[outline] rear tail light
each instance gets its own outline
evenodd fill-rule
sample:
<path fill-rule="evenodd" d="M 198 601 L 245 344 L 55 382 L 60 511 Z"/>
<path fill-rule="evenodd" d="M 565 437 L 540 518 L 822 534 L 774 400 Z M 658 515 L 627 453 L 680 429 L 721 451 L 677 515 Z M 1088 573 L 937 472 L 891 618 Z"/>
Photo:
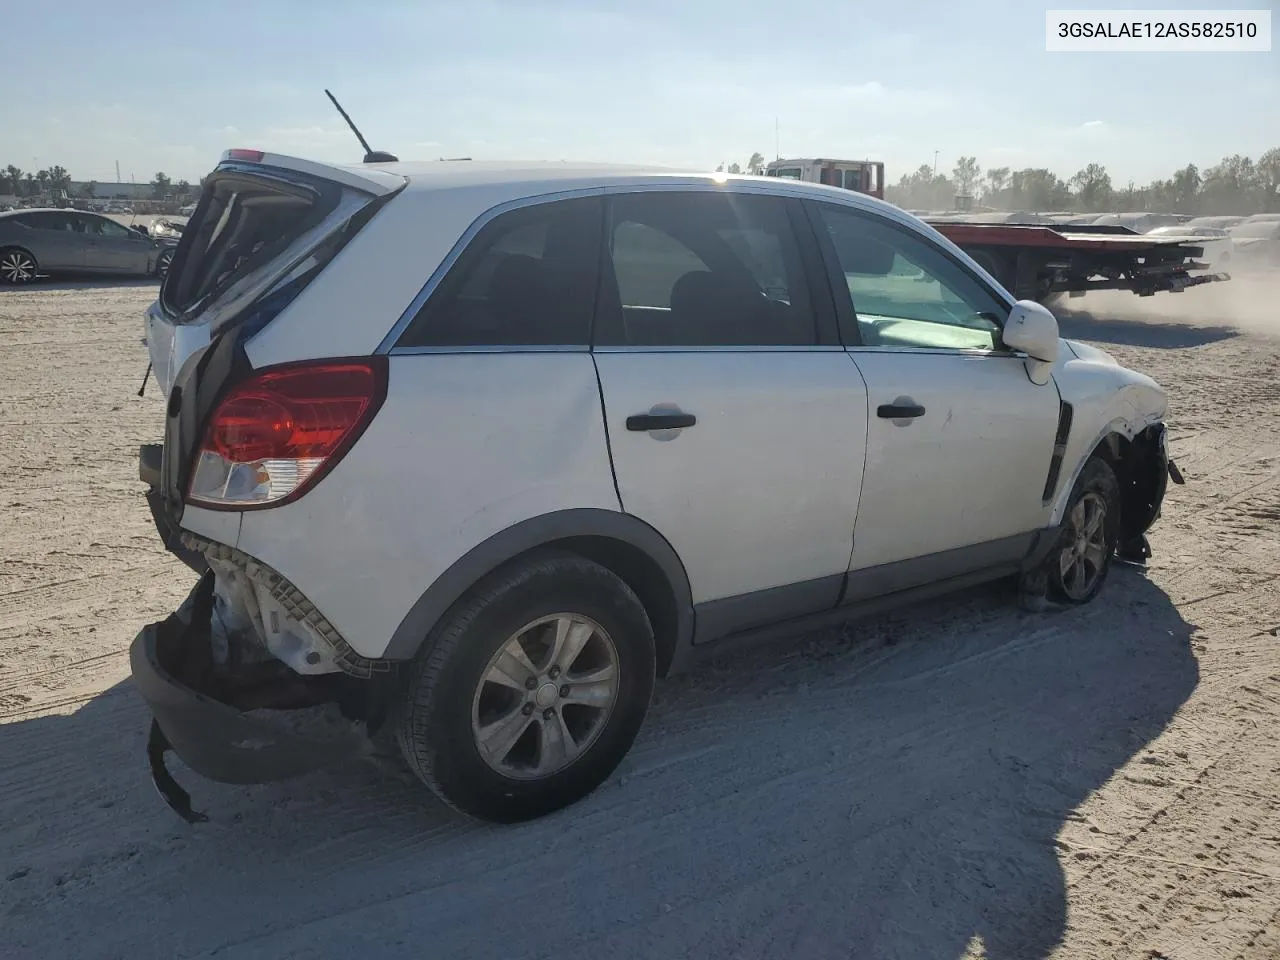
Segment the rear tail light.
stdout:
<path fill-rule="evenodd" d="M 387 383 L 386 357 L 376 356 L 357 360 L 319 361 L 268 368 L 232 388 L 215 409 L 196 457 L 186 502 L 216 509 L 242 509 L 283 504 L 299 497 L 333 467 L 358 439 L 385 399 Z"/>
<path fill-rule="evenodd" d="M 226 159 L 256 162 L 261 162 L 265 155 L 263 151 L 250 149 L 237 148 L 226 151 L 225 155 Z"/>

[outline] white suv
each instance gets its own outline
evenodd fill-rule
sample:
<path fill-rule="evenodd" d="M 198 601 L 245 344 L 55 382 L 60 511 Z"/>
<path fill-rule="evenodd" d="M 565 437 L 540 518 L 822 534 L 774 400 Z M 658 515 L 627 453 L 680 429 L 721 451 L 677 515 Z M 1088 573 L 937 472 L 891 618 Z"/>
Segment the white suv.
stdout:
<path fill-rule="evenodd" d="M 681 174 L 599 166 L 383 163 L 339 168 L 255 151 L 229 151 L 209 179 L 146 324 L 152 363 L 168 402 L 164 444 L 142 448 L 141 471 L 161 536 L 202 576 L 180 611 L 142 630 L 131 651 L 134 677 L 155 718 L 149 751 L 155 780 L 175 810 L 200 819 L 162 762 L 169 748 L 202 775 L 227 782 L 264 782 L 367 753 L 373 732 L 393 729 L 409 766 L 447 802 L 476 817 L 513 822 L 564 807 L 601 784 L 627 752 L 642 723 L 656 678 L 685 667 L 714 641 L 796 630 L 994 578 L 1018 576 L 1023 596 L 1040 607 L 1085 603 L 1098 592 L 1113 555 L 1141 561 L 1169 477 L 1161 388 L 1098 350 L 1060 339 L 1052 313 L 1011 296 L 951 242 L 898 208 L 849 191 L 778 179 Z M 350 725 L 325 738 L 259 711 L 335 702 Z"/>

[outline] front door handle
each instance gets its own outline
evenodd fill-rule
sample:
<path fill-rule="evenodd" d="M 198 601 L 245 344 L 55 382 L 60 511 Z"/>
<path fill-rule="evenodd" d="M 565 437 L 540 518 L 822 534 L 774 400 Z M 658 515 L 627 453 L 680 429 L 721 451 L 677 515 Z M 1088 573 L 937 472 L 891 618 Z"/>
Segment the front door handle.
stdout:
<path fill-rule="evenodd" d="M 626 430 L 640 432 L 686 428 L 696 424 L 696 416 L 692 414 L 682 413 L 649 413 L 629 416 L 626 421 Z"/>
<path fill-rule="evenodd" d="M 880 418 L 896 420 L 901 419 L 913 419 L 923 416 L 926 412 L 924 407 L 913 402 L 908 401 L 907 398 L 901 398 L 893 404 L 882 404 L 877 409 L 877 414 Z"/>

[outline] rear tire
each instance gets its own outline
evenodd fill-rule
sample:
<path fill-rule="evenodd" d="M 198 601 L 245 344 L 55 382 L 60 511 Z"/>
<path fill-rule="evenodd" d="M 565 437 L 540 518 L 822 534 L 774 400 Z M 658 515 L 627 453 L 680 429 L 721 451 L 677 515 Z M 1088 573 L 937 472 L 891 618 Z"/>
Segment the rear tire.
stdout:
<path fill-rule="evenodd" d="M 446 803 L 473 817 L 507 823 L 529 820 L 563 808 L 588 795 L 610 775 L 629 750 L 643 722 L 654 687 L 656 659 L 652 625 L 635 592 L 608 569 L 571 553 L 549 552 L 493 574 L 454 605 L 411 666 L 396 725 L 399 746 L 410 768 Z"/>
<path fill-rule="evenodd" d="M 0 248 L 0 282 L 15 285 L 19 285 L 29 283 L 35 280 L 38 274 L 38 264 L 35 257 L 25 250 L 17 247 Z"/>

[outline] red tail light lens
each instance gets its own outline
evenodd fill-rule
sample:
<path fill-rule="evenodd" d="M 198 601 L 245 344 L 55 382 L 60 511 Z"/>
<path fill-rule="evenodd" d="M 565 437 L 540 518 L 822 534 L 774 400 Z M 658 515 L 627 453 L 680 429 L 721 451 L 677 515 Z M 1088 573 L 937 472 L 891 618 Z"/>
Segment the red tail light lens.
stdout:
<path fill-rule="evenodd" d="M 269 368 L 233 388 L 214 411 L 197 454 L 187 499 L 191 504 L 219 509 L 241 509 L 286 503 L 302 495 L 351 448 L 386 398 L 387 368 L 384 356 L 356 360 L 324 361 Z"/>
<path fill-rule="evenodd" d="M 264 157 L 264 151 L 240 148 L 236 148 L 226 151 L 226 159 L 256 162 L 261 162 Z"/>

